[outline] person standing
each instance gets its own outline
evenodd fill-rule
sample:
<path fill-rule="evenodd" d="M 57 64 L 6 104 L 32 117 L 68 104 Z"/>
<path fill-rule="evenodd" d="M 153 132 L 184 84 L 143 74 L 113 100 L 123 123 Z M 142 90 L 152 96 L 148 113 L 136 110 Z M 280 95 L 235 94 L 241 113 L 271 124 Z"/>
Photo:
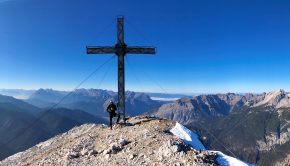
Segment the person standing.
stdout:
<path fill-rule="evenodd" d="M 108 106 L 107 107 L 106 111 L 109 113 L 110 127 L 111 131 L 112 129 L 112 121 L 115 116 L 117 116 L 116 112 L 117 108 L 117 106 L 112 102 L 114 101 L 110 101 Z"/>

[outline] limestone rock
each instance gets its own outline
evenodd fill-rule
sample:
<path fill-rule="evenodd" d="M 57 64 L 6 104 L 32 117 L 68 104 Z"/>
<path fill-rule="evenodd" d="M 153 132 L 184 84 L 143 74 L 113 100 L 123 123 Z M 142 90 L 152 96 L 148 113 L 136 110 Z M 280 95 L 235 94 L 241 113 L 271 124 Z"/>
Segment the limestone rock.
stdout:
<path fill-rule="evenodd" d="M 198 157 L 199 152 L 192 149 L 186 145 L 178 138 L 167 132 L 175 126 L 175 122 L 168 120 L 158 119 L 151 117 L 131 117 L 126 124 L 121 124 L 120 128 L 112 130 L 101 125 L 87 124 L 77 127 L 76 127 L 65 133 L 57 136 L 35 146 L 23 152 L 11 156 L 0 162 L 0 166 L 9 166 L 14 165 L 19 166 L 29 165 L 33 166 L 46 165 L 89 166 L 100 165 L 126 165 L 130 166 L 141 165 L 198 165 L 204 166 L 215 165 L 214 161 L 205 163 L 203 160 L 208 160 L 207 154 L 203 154 L 204 158 Z"/>

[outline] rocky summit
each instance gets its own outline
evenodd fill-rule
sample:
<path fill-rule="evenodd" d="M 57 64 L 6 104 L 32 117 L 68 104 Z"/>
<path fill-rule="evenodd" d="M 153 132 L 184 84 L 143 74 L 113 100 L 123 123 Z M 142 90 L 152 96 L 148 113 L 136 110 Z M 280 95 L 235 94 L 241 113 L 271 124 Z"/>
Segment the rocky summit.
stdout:
<path fill-rule="evenodd" d="M 138 116 L 128 119 L 127 123 L 116 126 L 111 131 L 106 125 L 86 124 L 74 128 L 67 132 L 50 139 L 35 146 L 23 152 L 21 152 L 7 158 L 0 162 L 0 166 L 21 165 L 106 165 L 197 165 L 201 166 L 216 165 L 217 154 L 209 151 L 198 151 L 185 144 L 177 137 L 169 131 L 175 126 L 176 122 L 168 120 L 144 116 Z"/>

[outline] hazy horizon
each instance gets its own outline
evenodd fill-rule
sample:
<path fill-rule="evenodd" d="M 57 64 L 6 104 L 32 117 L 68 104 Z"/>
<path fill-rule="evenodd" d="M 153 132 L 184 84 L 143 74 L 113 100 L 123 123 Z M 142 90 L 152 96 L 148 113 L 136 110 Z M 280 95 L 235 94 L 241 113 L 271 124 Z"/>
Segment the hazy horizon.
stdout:
<path fill-rule="evenodd" d="M 180 92 L 174 93 L 158 91 L 154 92 L 155 91 L 136 91 L 128 89 L 125 90 L 127 91 L 137 92 L 146 93 L 163 94 L 183 95 L 194 95 L 211 94 L 224 94 L 228 93 L 243 94 L 249 93 L 258 94 L 270 92 L 281 90 L 283 90 L 287 92 L 290 92 L 290 91 L 287 90 L 282 88 L 277 88 L 279 89 L 268 90 L 270 91 L 256 92 L 233 92 L 229 91 L 223 92 L 213 92 L 215 93 L 209 92 Z M 68 90 L 62 89 L 44 88 L 31 89 L 13 88 L 12 89 L 6 88 L 1 88 L 0 86 L 0 92 L 3 91 L 7 90 L 8 91 L 36 91 L 41 89 L 48 90 L 61 91 L 65 92 L 69 92 L 77 89 L 72 89 Z M 108 89 L 96 88 L 91 88 L 87 87 L 89 88 L 77 88 L 80 89 L 86 89 L 86 90 L 90 89 L 99 90 L 103 90 L 117 92 L 117 90 Z"/>

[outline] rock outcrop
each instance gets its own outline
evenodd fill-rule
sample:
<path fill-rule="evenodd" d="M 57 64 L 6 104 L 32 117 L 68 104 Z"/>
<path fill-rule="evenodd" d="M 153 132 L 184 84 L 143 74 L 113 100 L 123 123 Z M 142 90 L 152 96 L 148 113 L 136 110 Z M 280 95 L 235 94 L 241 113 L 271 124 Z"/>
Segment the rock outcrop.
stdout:
<path fill-rule="evenodd" d="M 254 105 L 255 107 L 259 106 L 263 106 L 263 105 L 267 106 L 271 106 L 277 108 L 289 108 L 290 106 L 290 93 L 283 91 L 285 90 L 280 89 L 272 92 L 266 93 L 265 93 L 260 96 L 263 99 Z"/>
<path fill-rule="evenodd" d="M 57 136 L 39 144 L 23 152 L 21 152 L 7 158 L 0 162 L 0 165 L 6 166 L 15 165 L 100 165 L 197 165 L 201 166 L 205 165 L 216 165 L 216 153 L 206 151 L 202 152 L 197 151 L 185 144 L 178 138 L 169 132 L 174 126 L 175 122 L 173 121 L 142 116 L 130 118 L 126 124 L 115 126 L 112 131 L 106 125 L 87 124 L 77 127 L 76 127 L 65 133 Z"/>

